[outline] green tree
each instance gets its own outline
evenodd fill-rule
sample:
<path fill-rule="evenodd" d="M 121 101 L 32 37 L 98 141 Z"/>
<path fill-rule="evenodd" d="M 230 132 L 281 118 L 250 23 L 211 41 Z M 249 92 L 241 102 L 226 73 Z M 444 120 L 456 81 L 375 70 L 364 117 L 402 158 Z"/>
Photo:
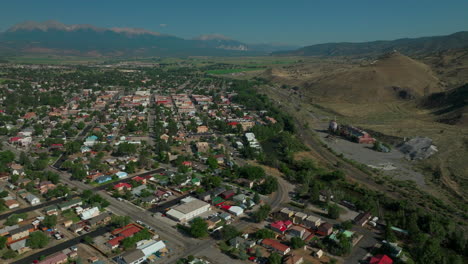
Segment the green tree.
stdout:
<path fill-rule="evenodd" d="M 49 228 L 52 228 L 56 226 L 57 222 L 57 216 L 55 215 L 46 215 L 42 223 L 45 226 Z"/>
<path fill-rule="evenodd" d="M 391 228 L 392 226 L 390 222 L 388 221 L 386 221 L 385 232 L 385 239 L 390 242 L 396 242 L 397 240 L 395 234 Z"/>
<path fill-rule="evenodd" d="M 242 233 L 233 226 L 231 225 L 225 225 L 223 229 L 221 229 L 221 234 L 223 239 L 225 240 L 229 240 L 236 237 Z"/>
<path fill-rule="evenodd" d="M 253 202 L 256 204 L 260 203 L 261 199 L 259 194 L 257 193 L 255 193 L 253 198 Z"/>
<path fill-rule="evenodd" d="M 256 222 L 259 223 L 265 220 L 268 216 L 271 210 L 271 207 L 267 204 L 260 206 L 258 210 L 257 211 L 253 213 L 253 217 Z"/>
<path fill-rule="evenodd" d="M 14 251 L 10 249 L 9 249 L 3 253 L 2 258 L 5 259 L 10 259 L 15 258 L 18 254 Z"/>
<path fill-rule="evenodd" d="M 282 259 L 280 255 L 278 253 L 274 252 L 269 256 L 268 261 L 268 263 L 271 264 L 280 264 L 282 263 Z"/>
<path fill-rule="evenodd" d="M 36 232 L 31 233 L 29 238 L 27 241 L 27 245 L 32 248 L 35 249 L 40 248 L 44 248 L 49 243 L 49 239 L 47 235 L 40 231 L 36 231 Z"/>
<path fill-rule="evenodd" d="M 24 152 L 23 151 L 20 153 L 19 160 L 19 164 L 20 164 L 24 166 L 28 166 L 30 163 L 30 161 L 28 155 Z"/>
<path fill-rule="evenodd" d="M 206 237 L 208 234 L 208 224 L 201 218 L 198 217 L 192 220 L 189 230 L 189 232 L 193 237 L 198 238 Z"/>
<path fill-rule="evenodd" d="M 7 239 L 7 237 L 5 236 L 0 236 L 0 249 L 4 249 L 6 245 Z"/>
<path fill-rule="evenodd" d="M 210 169 L 215 169 L 219 167 L 217 160 L 213 156 L 209 156 L 206 162 L 208 165 Z"/>
<path fill-rule="evenodd" d="M 257 239 L 274 238 L 276 236 L 275 232 L 269 229 L 267 229 L 263 228 L 255 232 L 255 238 Z"/>
<path fill-rule="evenodd" d="M 332 218 L 333 219 L 338 219 L 340 215 L 340 208 L 335 204 L 331 204 L 330 206 L 329 204 L 328 211 L 328 217 Z"/>
<path fill-rule="evenodd" d="M 294 249 L 296 249 L 304 247 L 305 243 L 301 238 L 297 237 L 292 237 L 290 243 L 291 241 L 291 247 Z"/>
<path fill-rule="evenodd" d="M 259 187 L 259 191 L 260 193 L 265 195 L 270 194 L 278 190 L 278 181 L 275 177 L 271 176 L 267 176 L 265 179 L 265 182 L 261 185 Z"/>

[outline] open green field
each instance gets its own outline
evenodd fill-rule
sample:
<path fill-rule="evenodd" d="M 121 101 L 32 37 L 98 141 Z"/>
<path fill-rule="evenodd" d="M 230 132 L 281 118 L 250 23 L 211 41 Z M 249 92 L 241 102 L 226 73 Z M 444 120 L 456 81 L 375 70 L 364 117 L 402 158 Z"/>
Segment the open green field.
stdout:
<path fill-rule="evenodd" d="M 224 69 L 212 70 L 206 71 L 207 73 L 212 74 L 220 75 L 225 74 L 238 73 L 242 72 L 251 71 L 263 70 L 263 68 L 242 68 L 240 69 Z"/>
<path fill-rule="evenodd" d="M 290 64 L 297 63 L 305 58 L 293 57 L 281 57 L 261 56 L 256 57 L 192 57 L 186 60 L 198 66 L 202 66 L 206 65 L 222 63 L 225 64 L 232 64 L 245 66 L 252 67 L 263 67 L 275 65 Z"/>

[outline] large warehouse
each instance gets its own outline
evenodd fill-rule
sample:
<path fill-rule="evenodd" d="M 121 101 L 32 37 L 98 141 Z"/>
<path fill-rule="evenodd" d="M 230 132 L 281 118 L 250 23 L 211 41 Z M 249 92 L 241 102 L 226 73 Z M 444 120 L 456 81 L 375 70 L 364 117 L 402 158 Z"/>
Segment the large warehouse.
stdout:
<path fill-rule="evenodd" d="M 181 200 L 181 204 L 174 207 L 167 212 L 167 216 L 171 218 L 180 222 L 186 222 L 203 213 L 211 210 L 210 204 L 192 197 L 188 197 Z"/>

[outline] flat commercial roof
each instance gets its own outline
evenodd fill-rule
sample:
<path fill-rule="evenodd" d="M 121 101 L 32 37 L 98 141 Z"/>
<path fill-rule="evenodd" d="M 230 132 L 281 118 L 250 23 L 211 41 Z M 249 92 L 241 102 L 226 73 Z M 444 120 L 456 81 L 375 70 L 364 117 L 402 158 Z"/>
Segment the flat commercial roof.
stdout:
<path fill-rule="evenodd" d="M 203 201 L 196 199 L 195 199 L 191 201 L 177 206 L 171 209 L 181 212 L 179 213 L 187 214 L 193 211 L 203 207 L 210 204 Z"/>

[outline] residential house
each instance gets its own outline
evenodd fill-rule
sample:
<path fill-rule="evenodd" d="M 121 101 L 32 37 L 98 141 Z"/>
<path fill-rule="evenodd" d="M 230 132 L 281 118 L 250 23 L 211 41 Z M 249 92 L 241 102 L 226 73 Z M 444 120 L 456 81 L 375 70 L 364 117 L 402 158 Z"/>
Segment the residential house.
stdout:
<path fill-rule="evenodd" d="M 242 245 L 246 247 L 244 248 L 251 248 L 256 245 L 254 241 L 247 240 L 243 238 L 239 237 L 232 238 L 234 239 L 229 240 L 229 243 L 232 247 L 237 248 Z"/>
<path fill-rule="evenodd" d="M 32 205 L 36 205 L 40 203 L 40 202 L 39 198 L 32 194 L 27 194 L 25 197 L 26 200 Z"/>
<path fill-rule="evenodd" d="M 112 177 L 109 175 L 104 175 L 102 176 L 101 176 L 97 178 L 96 178 L 95 182 L 97 182 L 99 184 L 107 182 L 112 180 Z"/>
<path fill-rule="evenodd" d="M 148 203 L 152 204 L 156 203 L 159 199 L 155 196 L 154 195 L 150 195 L 150 196 L 140 198 L 142 199 L 140 200 L 144 203 Z"/>
<path fill-rule="evenodd" d="M 292 222 L 289 220 L 285 220 L 287 221 L 277 221 L 270 224 L 270 227 L 272 230 L 277 232 L 283 234 L 292 226 Z"/>
<path fill-rule="evenodd" d="M 39 183 L 38 188 L 40 193 L 43 194 L 47 193 L 50 190 L 52 190 L 56 188 L 56 185 L 49 181 L 44 181 Z"/>
<path fill-rule="evenodd" d="M 305 228 L 298 226 L 294 226 L 290 228 L 288 232 L 291 236 L 296 237 L 303 239 L 304 239 L 304 235 L 306 232 Z"/>
<path fill-rule="evenodd" d="M 236 182 L 240 185 L 247 188 L 251 189 L 253 188 L 255 183 L 254 181 L 243 178 L 238 178 Z"/>
<path fill-rule="evenodd" d="M 333 231 L 333 225 L 329 223 L 325 222 L 320 225 L 317 230 L 317 234 L 324 236 L 326 236 L 330 235 Z"/>
<path fill-rule="evenodd" d="M 58 204 L 58 206 L 62 212 L 63 211 L 70 209 L 74 207 L 81 206 L 83 203 L 81 199 L 80 198 L 77 198 Z"/>
<path fill-rule="evenodd" d="M 132 186 L 130 184 L 126 183 L 119 183 L 115 185 L 114 186 L 114 190 L 121 191 L 131 190 L 132 188 Z"/>
<path fill-rule="evenodd" d="M 77 222 L 79 223 L 74 223 L 69 226 L 69 228 L 72 232 L 77 233 L 82 231 L 86 225 L 85 226 L 84 222 Z"/>
<path fill-rule="evenodd" d="M 262 240 L 262 246 L 278 253 L 284 256 L 284 255 L 288 254 L 291 250 L 289 246 L 283 244 L 276 240 L 267 238 Z"/>
<path fill-rule="evenodd" d="M 302 212 L 297 212 L 294 214 L 293 221 L 293 222 L 297 224 L 301 224 L 307 217 L 307 214 L 306 214 Z"/>
<path fill-rule="evenodd" d="M 160 251 L 166 248 L 166 246 L 164 242 L 162 241 L 157 241 L 150 239 L 151 240 L 147 240 L 139 241 L 137 244 L 137 249 L 141 250 L 145 256 L 147 258 L 151 256 L 151 255 Z"/>
<path fill-rule="evenodd" d="M 31 248 L 27 246 L 26 245 L 27 239 L 23 239 L 12 243 L 9 245 L 10 249 L 19 253 L 20 254 L 22 254 L 26 252 L 31 250 Z"/>
<path fill-rule="evenodd" d="M 370 212 L 362 212 L 353 219 L 355 220 L 353 220 L 356 225 L 363 226 L 370 220 L 371 216 Z"/>
<path fill-rule="evenodd" d="M 146 184 L 147 182 L 146 178 L 141 177 L 139 176 L 135 176 L 137 177 L 133 177 L 132 180 L 132 181 L 142 184 Z"/>
<path fill-rule="evenodd" d="M 313 215 L 309 215 L 303 222 L 303 225 L 307 227 L 308 228 L 314 228 L 314 229 L 321 225 L 321 218 L 317 217 Z"/>
<path fill-rule="evenodd" d="M 369 264 L 393 264 L 393 260 L 391 258 L 386 255 L 377 255 L 370 258 Z"/>
<path fill-rule="evenodd" d="M 244 194 L 239 194 L 234 196 L 233 197 L 233 201 L 234 201 L 238 203 L 242 203 L 241 204 L 246 202 L 247 198 L 248 197 Z"/>
<path fill-rule="evenodd" d="M 36 227 L 34 225 L 30 224 L 22 226 L 21 226 L 8 232 L 9 236 L 7 238 L 7 244 L 11 244 L 13 242 L 29 237 L 29 234 L 35 230 L 36 230 Z"/>
<path fill-rule="evenodd" d="M 209 151 L 210 148 L 208 142 L 196 142 L 196 148 L 198 152 L 204 153 L 208 151 Z"/>
<path fill-rule="evenodd" d="M 229 199 L 235 195 L 235 192 L 232 190 L 228 190 L 224 191 L 224 192 L 220 194 L 220 197 L 226 200 Z"/>
<path fill-rule="evenodd" d="M 100 212 L 98 207 L 92 207 L 84 210 L 80 213 L 80 218 L 83 220 L 87 220 L 92 218 L 98 216 Z"/>
<path fill-rule="evenodd" d="M 118 172 L 114 174 L 120 179 L 124 178 L 128 176 L 128 173 L 121 171 Z"/>
<path fill-rule="evenodd" d="M 208 127 L 206 126 L 198 126 L 197 129 L 197 133 L 207 133 L 208 131 Z"/>
<path fill-rule="evenodd" d="M 68 262 L 68 256 L 62 252 L 58 252 L 56 253 L 51 255 L 45 258 L 44 260 L 37 262 L 37 264 L 63 264 Z"/>
<path fill-rule="evenodd" d="M 148 187 L 145 185 L 141 185 L 136 187 L 131 191 L 132 194 L 136 196 L 140 196 L 142 191 L 146 189 Z"/>
<path fill-rule="evenodd" d="M 10 209 L 18 208 L 20 204 L 19 203 L 18 201 L 14 200 L 7 200 L 4 202 L 5 206 L 6 206 Z"/>
<path fill-rule="evenodd" d="M 285 207 L 286 208 L 282 208 L 279 213 L 280 214 L 280 218 L 284 219 L 282 220 L 287 220 L 292 218 L 292 217 L 295 213 L 296 212 L 290 209 Z"/>
<path fill-rule="evenodd" d="M 112 213 L 108 212 L 105 212 L 89 219 L 88 220 L 88 224 L 92 227 L 109 223 L 111 221 Z"/>
<path fill-rule="evenodd" d="M 137 264 L 141 263 L 145 260 L 146 260 L 145 254 L 139 249 L 134 249 L 124 253 L 119 260 L 121 261 L 118 261 L 122 264 Z"/>
<path fill-rule="evenodd" d="M 243 214 L 244 213 L 244 209 L 242 207 L 238 206 L 230 206 L 228 210 L 230 213 L 236 216 L 239 216 Z"/>
<path fill-rule="evenodd" d="M 283 261 L 283 264 L 300 264 L 304 262 L 304 258 L 302 256 L 294 255 L 289 255 L 285 257 Z"/>
<path fill-rule="evenodd" d="M 199 199 L 204 201 L 207 202 L 211 199 L 211 195 L 210 192 L 205 192 L 198 194 L 197 198 L 198 197 Z"/>

